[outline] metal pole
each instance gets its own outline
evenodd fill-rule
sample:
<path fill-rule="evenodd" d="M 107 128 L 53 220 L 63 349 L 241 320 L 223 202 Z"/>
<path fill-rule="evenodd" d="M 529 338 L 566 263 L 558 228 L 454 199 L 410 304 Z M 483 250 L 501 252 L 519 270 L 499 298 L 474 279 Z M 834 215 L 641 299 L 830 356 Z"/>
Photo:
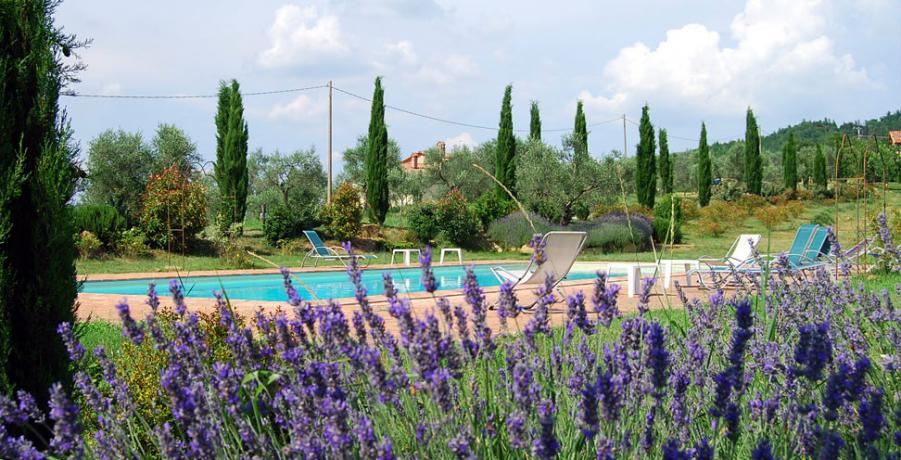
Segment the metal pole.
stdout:
<path fill-rule="evenodd" d="M 327 193 L 327 203 L 330 204 L 332 200 L 332 81 L 329 79 L 328 85 L 329 93 L 329 97 L 328 142 L 328 170 Z"/>
<path fill-rule="evenodd" d="M 626 115 L 624 114 L 622 115 L 623 123 L 623 143 L 624 141 L 623 157 L 625 158 L 628 156 L 627 149 L 626 124 Z"/>

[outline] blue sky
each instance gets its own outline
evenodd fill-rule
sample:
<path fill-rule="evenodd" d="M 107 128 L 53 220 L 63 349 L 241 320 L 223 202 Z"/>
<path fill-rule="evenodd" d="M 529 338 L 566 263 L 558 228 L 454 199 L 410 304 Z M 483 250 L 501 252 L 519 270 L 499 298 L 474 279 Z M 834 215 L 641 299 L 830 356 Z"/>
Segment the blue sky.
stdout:
<path fill-rule="evenodd" d="M 544 129 L 571 129 L 577 99 L 585 102 L 589 125 L 625 115 L 637 121 L 642 104 L 649 103 L 653 124 L 669 130 L 671 151 L 693 147 L 702 121 L 707 123 L 710 140 L 726 140 L 743 136 L 745 107 L 752 105 L 765 132 L 804 119 L 832 118 L 840 122 L 873 117 L 901 108 L 901 2 L 893 0 L 602 1 L 453 1 L 449 0 L 217 1 L 212 0 L 135 2 L 108 0 L 69 0 L 61 5 L 56 21 L 69 32 L 94 41 L 80 56 L 87 67 L 71 90 L 83 93 L 118 95 L 215 94 L 220 79 L 237 78 L 245 92 L 314 86 L 332 80 L 337 87 L 369 98 L 374 77 L 381 74 L 388 104 L 445 119 L 492 127 L 497 126 L 503 86 L 513 83 L 514 128 L 527 130 L 529 101 L 540 101 Z M 205 158 L 215 157 L 214 99 L 148 100 L 67 98 L 63 99 L 83 151 L 92 137 L 110 127 L 142 132 L 149 139 L 159 123 L 174 123 L 188 132 Z M 314 146 L 324 160 L 327 149 L 327 91 L 319 90 L 244 98 L 252 149 L 289 151 Z M 388 109 L 389 135 L 397 140 L 406 154 L 444 140 L 450 145 L 477 144 L 495 136 L 492 130 L 443 124 Z M 340 170 L 340 152 L 368 129 L 369 103 L 336 92 L 334 98 L 334 146 L 336 170 Z M 622 147 L 622 123 L 613 122 L 591 127 L 589 148 L 596 157 Z M 628 124 L 629 150 L 634 150 L 638 127 Z M 561 132 L 547 132 L 544 139 L 558 144 Z"/>

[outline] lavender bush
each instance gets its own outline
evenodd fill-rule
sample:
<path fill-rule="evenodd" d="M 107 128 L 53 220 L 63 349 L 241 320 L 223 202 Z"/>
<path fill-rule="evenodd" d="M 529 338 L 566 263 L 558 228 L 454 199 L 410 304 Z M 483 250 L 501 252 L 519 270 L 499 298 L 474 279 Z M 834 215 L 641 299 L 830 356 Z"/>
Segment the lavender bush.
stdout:
<path fill-rule="evenodd" d="M 166 362 L 159 376 L 160 421 L 145 419 L 134 396 L 140 389 L 129 387 L 103 349 L 87 352 L 74 338 L 70 324 L 59 325 L 76 370 L 72 392 L 53 385 L 49 413 L 41 412 L 27 393 L 0 398 L 3 426 L 0 456 L 7 458 L 526 458 L 820 458 L 896 456 L 901 446 L 901 404 L 898 400 L 901 334 L 901 317 L 888 292 L 869 292 L 847 280 L 833 281 L 824 270 L 804 279 L 782 271 L 771 276 L 766 292 L 712 293 L 707 302 L 683 300 L 684 310 L 651 315 L 646 291 L 640 296 L 639 314 L 623 318 L 617 306 L 618 287 L 599 273 L 593 292 L 558 299 L 550 284 L 540 287 L 534 313 L 524 313 L 509 285 L 502 286 L 498 312 L 505 326 L 496 331 L 487 326 L 488 304 L 471 270 L 467 272 L 463 305 L 437 296 L 434 308 L 416 309 L 397 292 L 389 275 L 384 278 L 387 307 L 371 305 L 355 263 L 348 268 L 359 306 L 349 319 L 334 300 L 316 306 L 300 298 L 287 271 L 282 271 L 291 314 L 258 312 L 251 327 L 242 326 L 221 294 L 217 305 L 226 353 L 211 353 L 210 333 L 201 326 L 198 315 L 188 312 L 178 282 L 170 284 L 176 318 L 166 323 L 153 285 L 147 299 L 152 311 L 141 323 L 132 319 L 127 303 L 118 304 L 124 335 L 135 344 L 152 346 Z M 547 310 L 558 302 L 567 310 L 564 328 L 550 329 Z M 437 290 L 428 250 L 421 259 L 429 292 Z M 388 333 L 385 319 L 377 310 L 387 311 L 397 326 L 397 334 Z M 86 362 L 100 367 L 89 373 Z"/>

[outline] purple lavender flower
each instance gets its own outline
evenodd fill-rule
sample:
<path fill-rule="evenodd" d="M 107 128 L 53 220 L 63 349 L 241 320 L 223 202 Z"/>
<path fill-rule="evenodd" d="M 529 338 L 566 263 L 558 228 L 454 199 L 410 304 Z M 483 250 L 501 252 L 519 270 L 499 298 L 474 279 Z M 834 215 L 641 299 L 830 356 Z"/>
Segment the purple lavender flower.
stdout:
<path fill-rule="evenodd" d="M 662 447 L 662 456 L 663 460 L 691 460 L 691 455 L 687 452 L 682 450 L 679 440 L 671 437 Z"/>
<path fill-rule="evenodd" d="M 122 335 L 129 339 L 135 344 L 139 345 L 143 342 L 144 336 L 144 329 L 137 325 L 133 318 L 131 317 L 127 300 L 123 298 L 116 306 L 123 328 Z"/>
<path fill-rule="evenodd" d="M 175 306 L 176 313 L 180 316 L 185 315 L 186 311 L 186 306 L 184 302 L 184 298 L 183 287 L 180 282 L 180 281 L 176 279 L 172 279 L 169 284 L 169 288 L 173 298 L 173 302 Z"/>
<path fill-rule="evenodd" d="M 726 437 L 734 443 L 738 440 L 741 414 L 741 408 L 735 403 L 730 401 L 726 406 L 723 416 L 726 427 Z"/>
<path fill-rule="evenodd" d="M 607 282 L 606 273 L 598 271 L 595 281 L 594 293 L 591 300 L 592 305 L 597 316 L 597 322 L 608 328 L 614 319 L 622 316 L 617 306 L 617 299 L 620 286 L 616 283 L 607 286 Z"/>
<path fill-rule="evenodd" d="M 614 446 L 613 442 L 608 439 L 603 437 L 599 437 L 597 441 L 596 454 L 596 460 L 614 460 L 613 452 Z"/>
<path fill-rule="evenodd" d="M 432 258 L 432 248 L 427 244 L 420 256 L 419 260 L 422 270 L 422 274 L 421 281 L 425 291 L 431 293 L 433 293 L 438 290 L 439 285 L 436 281 L 434 274 L 431 268 Z"/>
<path fill-rule="evenodd" d="M 507 417 L 507 431 L 511 446 L 518 448 L 524 448 L 526 445 L 526 416 L 524 412 L 520 410 L 516 410 Z"/>
<path fill-rule="evenodd" d="M 78 406 L 69 400 L 60 383 L 54 383 L 50 389 L 49 413 L 50 419 L 54 422 L 53 429 L 53 437 L 50 443 L 50 447 L 54 454 L 61 457 L 68 457 L 81 458 L 84 453 L 84 446 L 82 436 L 82 429 L 78 421 Z"/>
<path fill-rule="evenodd" d="M 885 418 L 883 414 L 883 397 L 885 393 L 880 389 L 870 391 L 866 398 L 861 400 L 858 406 L 858 414 L 861 427 L 858 436 L 860 441 L 864 446 L 868 446 L 872 443 L 880 438 L 883 429 L 885 425 Z"/>
<path fill-rule="evenodd" d="M 71 323 L 62 323 L 57 327 L 57 332 L 61 337 L 66 347 L 71 361 L 76 362 L 80 361 L 83 357 L 85 352 L 84 348 L 81 344 L 75 337 L 73 332 Z"/>
<path fill-rule="evenodd" d="M 705 435 L 701 440 L 697 442 L 694 448 L 694 460 L 713 460 L 713 450 L 712 446 L 710 446 L 708 438 Z"/>
<path fill-rule="evenodd" d="M 455 400 L 454 390 L 452 385 L 453 377 L 447 369 L 441 368 L 431 373 L 430 378 L 431 392 L 435 401 L 442 410 L 446 413 L 451 413 L 454 407 L 454 398 Z"/>
<path fill-rule="evenodd" d="M 771 452 L 771 445 L 769 439 L 764 438 L 759 441 L 757 445 L 753 451 L 751 456 L 752 460 L 775 460 Z"/>
<path fill-rule="evenodd" d="M 841 435 L 834 431 L 828 430 L 819 435 L 818 458 L 823 459 L 834 459 L 841 458 L 841 452 L 845 445 L 845 442 Z"/>
<path fill-rule="evenodd" d="M 622 403 L 621 392 L 621 388 L 615 380 L 612 374 L 609 370 L 605 372 L 598 372 L 596 387 L 601 404 L 603 417 L 607 421 L 614 421 L 618 419 Z"/>
<path fill-rule="evenodd" d="M 476 460 L 477 458 L 472 451 L 469 436 L 465 433 L 460 433 L 448 442 L 448 446 L 452 452 L 456 455 L 457 459 L 462 460 Z"/>
<path fill-rule="evenodd" d="M 803 376 L 812 381 L 818 381 L 822 376 L 822 371 L 832 360 L 832 343 L 829 337 L 829 323 L 825 322 L 818 325 L 810 324 L 801 326 L 799 341 L 795 348 L 795 360 L 798 366 L 792 368 L 793 374 Z"/>
<path fill-rule="evenodd" d="M 585 305 L 585 298 L 583 293 L 580 291 L 573 295 L 570 295 L 567 299 L 567 322 L 571 323 L 580 329 L 584 334 L 589 335 L 594 334 L 594 328 L 590 321 L 588 320 Z"/>
<path fill-rule="evenodd" d="M 665 334 L 663 329 L 658 322 L 654 322 L 649 325 L 645 338 L 648 347 L 647 352 L 647 365 L 650 370 L 651 383 L 654 389 L 654 397 L 659 402 L 665 394 L 670 356 L 665 346 Z"/>
<path fill-rule="evenodd" d="M 523 308 L 518 303 L 514 290 L 514 284 L 510 281 L 504 281 L 500 287 L 499 297 L 496 309 L 502 329 L 507 329 L 507 318 L 516 318 Z"/>
<path fill-rule="evenodd" d="M 639 294 L 639 300 L 637 304 L 637 308 L 640 316 L 644 316 L 650 309 L 649 303 L 652 290 L 655 283 L 655 279 L 651 277 L 647 277 L 642 280 L 642 285 Z"/>
<path fill-rule="evenodd" d="M 539 266 L 546 262 L 547 260 L 545 252 L 545 248 L 546 242 L 541 234 L 534 234 L 528 245 L 533 249 L 533 254 L 531 259 L 532 263 L 533 263 Z"/>
<path fill-rule="evenodd" d="M 464 280 L 464 299 L 471 309 L 472 315 L 473 331 L 479 345 L 479 350 L 481 354 L 489 353 L 496 348 L 492 338 L 492 330 L 487 326 L 486 317 L 487 310 L 483 291 L 479 285 L 472 266 L 466 268 Z"/>
<path fill-rule="evenodd" d="M 540 427 L 539 437 L 533 441 L 533 454 L 540 459 L 544 460 L 554 458 L 561 447 L 554 433 L 554 419 L 555 409 L 553 403 L 547 400 L 543 400 L 538 405 L 538 420 Z"/>
<path fill-rule="evenodd" d="M 580 392 L 581 396 L 577 410 L 577 423 L 584 436 L 590 440 L 596 435 L 599 426 L 598 405 L 598 390 L 596 384 L 592 384 L 584 383 Z"/>

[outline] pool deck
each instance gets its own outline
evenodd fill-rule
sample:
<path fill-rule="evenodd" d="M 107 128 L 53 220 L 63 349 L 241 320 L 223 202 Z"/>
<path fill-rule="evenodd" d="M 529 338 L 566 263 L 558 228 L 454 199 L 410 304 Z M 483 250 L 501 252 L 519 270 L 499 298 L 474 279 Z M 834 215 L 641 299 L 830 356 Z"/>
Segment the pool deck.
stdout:
<path fill-rule="evenodd" d="M 129 295 L 79 293 L 77 315 L 82 320 L 99 320 L 119 322 L 116 304 L 125 299 L 129 305 L 133 318 L 143 319 L 149 311 L 145 296 Z M 264 301 L 232 299 L 230 303 L 238 314 L 250 317 L 260 308 L 270 313 L 280 308 L 290 313 L 291 306 L 285 301 Z M 654 288 L 650 303 L 651 309 L 681 308 L 682 304 L 672 288 L 664 289 L 659 281 Z M 88 280 L 139 279 L 176 277 L 179 273 L 154 272 L 87 276 Z M 433 308 L 434 302 L 432 295 L 425 292 L 401 294 L 410 300 L 415 314 L 421 314 Z M 582 291 L 590 298 L 594 287 L 594 279 L 566 281 L 560 284 L 560 289 L 567 295 Z M 639 296 L 627 297 L 625 278 L 614 278 L 609 281 L 618 283 L 622 286 L 617 304 L 623 313 L 635 311 Z M 180 276 L 233 275 L 278 273 L 277 269 L 256 269 L 181 273 Z M 384 317 L 389 331 L 397 327 L 387 311 L 387 298 L 382 295 L 370 295 L 369 299 L 375 311 Z M 215 308 L 215 299 L 199 298 L 186 298 L 189 311 L 212 312 Z M 555 325 L 563 324 L 565 319 L 566 303 L 564 299 L 559 299 L 550 309 L 551 323 Z M 535 300 L 534 287 L 520 287 L 515 291 L 521 304 L 530 304 Z M 682 289 L 689 299 L 699 298 L 705 301 L 712 291 L 694 287 Z M 438 291 L 454 305 L 464 303 L 463 290 Z M 343 306 L 346 317 L 350 319 L 353 311 L 359 308 L 354 298 L 335 299 Z M 290 268 L 293 273 L 335 270 L 341 268 L 332 266 L 313 268 Z M 498 297 L 499 287 L 484 288 L 487 303 L 494 303 Z M 491 310 L 488 314 L 488 326 L 495 331 L 499 330 L 499 317 Z M 163 296 L 165 292 L 161 285 L 160 298 L 162 307 L 172 307 L 171 296 Z M 373 265 L 368 268 L 408 268 L 400 265 Z M 484 261 L 491 264 L 510 263 L 523 263 L 522 259 L 516 261 Z M 681 274 L 674 274 L 673 279 L 684 285 L 685 277 Z M 520 326 L 529 320 L 520 318 Z"/>

